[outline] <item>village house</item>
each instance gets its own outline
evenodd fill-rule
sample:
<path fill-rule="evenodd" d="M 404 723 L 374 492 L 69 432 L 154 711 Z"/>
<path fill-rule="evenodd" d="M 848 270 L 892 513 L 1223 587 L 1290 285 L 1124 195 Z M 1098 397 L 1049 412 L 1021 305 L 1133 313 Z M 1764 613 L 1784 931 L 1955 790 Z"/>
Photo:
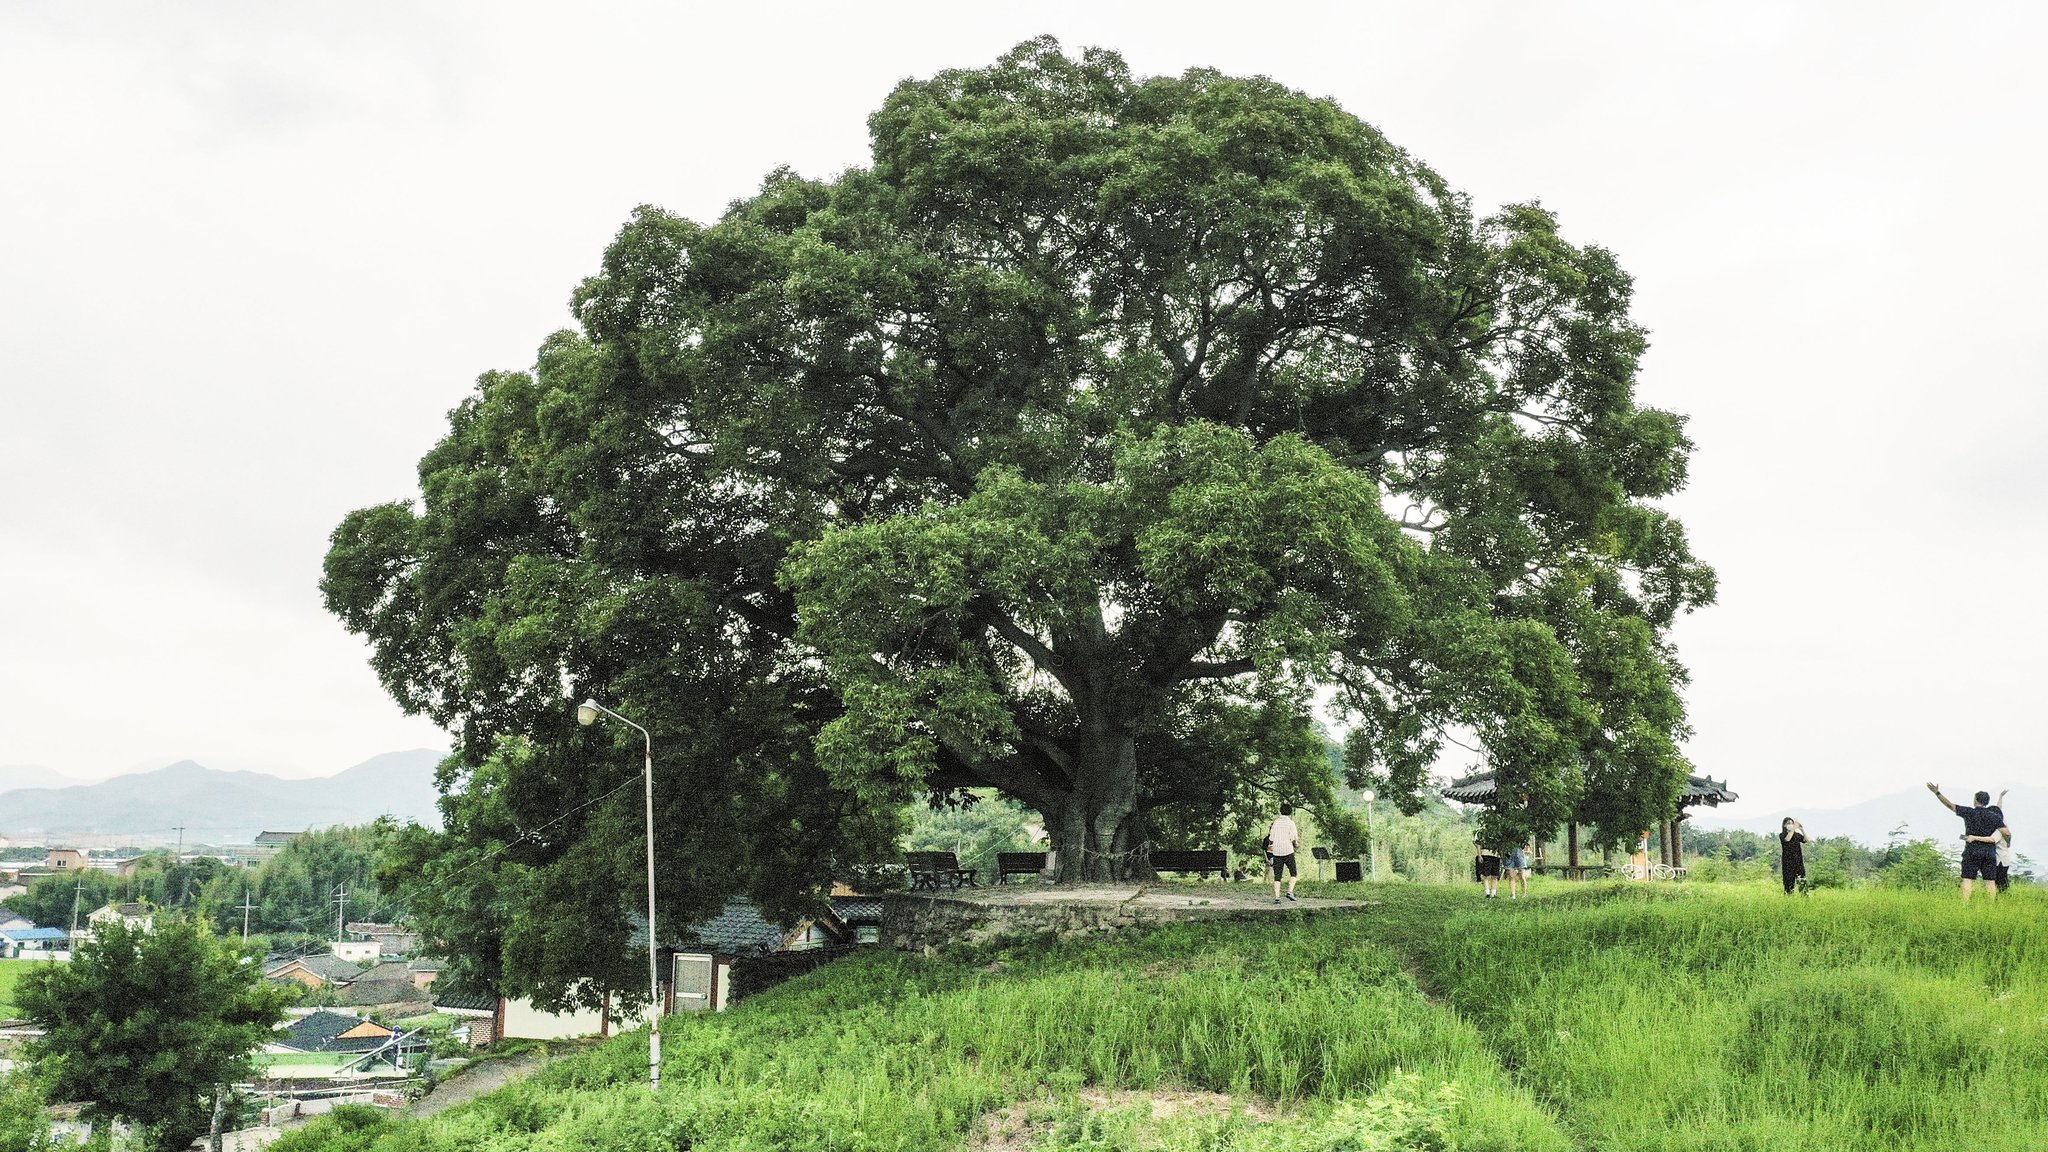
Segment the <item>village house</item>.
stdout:
<path fill-rule="evenodd" d="M 63 929 L 30 927 L 0 927 L 0 959 L 65 961 L 70 959 L 72 942 L 69 933 Z"/>
<path fill-rule="evenodd" d="M 259 833 L 252 843 L 242 854 L 248 863 L 257 864 L 273 857 L 287 845 L 305 833 L 301 832 L 283 832 L 266 830 Z"/>
<path fill-rule="evenodd" d="M 381 954 L 381 947 L 374 942 L 362 941 L 335 941 L 330 944 L 330 954 L 355 964 L 364 965 L 376 964 Z"/>
<path fill-rule="evenodd" d="M 276 982 L 294 982 L 309 988 L 344 987 L 363 976 L 365 969 L 358 965 L 331 954 L 314 954 L 275 961 L 264 973 L 266 979 Z"/>
<path fill-rule="evenodd" d="M 685 929 L 658 951 L 658 965 L 663 974 L 661 1015 L 724 1010 L 749 988 L 764 986 L 807 970 L 850 947 L 879 940 L 882 905 L 878 899 L 854 896 L 834 896 L 824 914 L 785 925 L 770 920 L 752 902 L 735 897 L 715 916 Z M 529 1002 L 500 997 L 491 1012 L 491 1032 L 499 1039 L 557 1039 L 592 1035 L 607 1036 L 645 1024 L 648 1012 L 626 1013 L 609 999 L 598 1009 L 548 1013 Z M 636 929 L 627 947 L 638 953 L 648 945 L 644 916 L 628 914 Z M 735 966 L 745 966 L 753 973 L 751 981 L 735 981 Z M 435 1007 L 446 1012 L 454 1000 L 441 997 Z"/>
<path fill-rule="evenodd" d="M 341 990 L 340 1001 L 351 1006 L 384 1008 L 389 1014 L 400 1016 L 423 1014 L 431 1008 L 431 996 L 415 983 L 414 975 L 403 960 L 372 965 Z"/>
<path fill-rule="evenodd" d="M 346 934 L 354 941 L 375 943 L 379 948 L 379 954 L 386 957 L 397 957 L 408 956 L 418 949 L 419 941 L 419 932 L 391 924 L 368 922 L 350 922 L 345 925 Z"/>
<path fill-rule="evenodd" d="M 153 932 L 155 910 L 149 904 L 136 902 L 126 902 L 106 905 L 90 913 L 87 918 L 87 927 L 74 934 L 74 943 L 83 944 L 96 938 L 96 934 L 108 924 L 117 921 L 131 929 L 145 933 Z"/>
<path fill-rule="evenodd" d="M 85 853 L 76 849 L 64 848 L 52 848 L 46 854 L 43 868 L 50 873 L 81 871 L 91 867 L 91 861 Z"/>
<path fill-rule="evenodd" d="M 341 1065 L 347 1072 L 357 1074 L 400 1071 L 410 1058 L 425 1051 L 425 1043 L 364 1017 L 322 1009 L 284 1023 L 263 1050 L 265 1055 L 311 1054 L 361 1057 L 359 1061 L 344 1061 Z"/>

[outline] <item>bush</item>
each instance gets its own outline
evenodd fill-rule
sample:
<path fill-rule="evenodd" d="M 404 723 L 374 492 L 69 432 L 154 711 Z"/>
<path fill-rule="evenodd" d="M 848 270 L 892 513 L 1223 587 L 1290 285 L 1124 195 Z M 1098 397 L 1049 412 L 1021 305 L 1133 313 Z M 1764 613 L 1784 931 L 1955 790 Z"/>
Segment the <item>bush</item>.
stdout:
<path fill-rule="evenodd" d="M 10 1152 L 41 1152 L 52 1147 L 49 1122 L 41 1089 L 27 1074 L 17 1073 L 0 1073 L 0 1148 Z"/>
<path fill-rule="evenodd" d="M 270 1146 L 274 1152 L 367 1152 L 382 1134 L 395 1124 L 385 1110 L 363 1105 L 339 1105 L 326 1115 L 295 1131 L 287 1133 Z"/>
<path fill-rule="evenodd" d="M 1919 839 L 1906 844 L 1899 849 L 1897 858 L 1879 871 L 1877 879 L 1882 886 L 1899 890 L 1926 891 L 1946 889 L 1955 883 L 1957 872 L 1931 839 Z"/>

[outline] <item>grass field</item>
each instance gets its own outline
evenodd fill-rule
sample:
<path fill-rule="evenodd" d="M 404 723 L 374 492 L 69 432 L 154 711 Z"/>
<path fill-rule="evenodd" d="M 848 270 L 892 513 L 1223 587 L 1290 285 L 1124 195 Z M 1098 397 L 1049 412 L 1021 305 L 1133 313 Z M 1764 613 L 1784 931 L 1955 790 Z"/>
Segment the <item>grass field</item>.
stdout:
<path fill-rule="evenodd" d="M 15 1015 L 16 1011 L 12 1002 L 12 994 L 21 974 L 34 962 L 21 960 L 0 960 L 0 1019 L 10 1018 Z"/>
<path fill-rule="evenodd" d="M 1954 894 L 1829 891 L 1794 900 L 1774 891 L 1700 885 L 1673 899 L 1531 901 L 1497 915 L 1456 917 L 1430 956 L 1431 979 L 1593 1147 L 1642 1150 L 1797 1149 L 1806 1152 L 2048 1146 L 2048 905 L 2039 892 L 2015 891 L 1995 907 L 1963 906 Z"/>
<path fill-rule="evenodd" d="M 1760 889 L 1583 887 L 1530 901 L 1480 901 L 1471 888 L 1394 885 L 1373 889 L 1318 885 L 1318 895 L 1367 894 L 1371 912 L 1178 927 L 1123 940 L 966 951 L 930 959 L 875 952 L 839 963 L 710 1018 L 674 1019 L 665 1030 L 664 1090 L 657 1099 L 643 1088 L 645 1039 L 630 1035 L 422 1123 L 349 1115 L 287 1137 L 278 1152 L 465 1149 L 1043 1149 L 1069 1152 L 1399 1149 L 1804 1152 L 2048 1147 L 2048 903 L 2038 891 L 1988 909 L 1941 897 L 1856 890 L 1794 900 Z"/>

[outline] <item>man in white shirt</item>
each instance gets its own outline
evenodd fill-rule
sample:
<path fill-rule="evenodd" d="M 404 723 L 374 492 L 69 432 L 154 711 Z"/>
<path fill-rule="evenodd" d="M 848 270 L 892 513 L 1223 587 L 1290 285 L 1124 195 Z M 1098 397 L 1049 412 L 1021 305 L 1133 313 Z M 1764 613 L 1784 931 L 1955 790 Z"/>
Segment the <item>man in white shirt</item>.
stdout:
<path fill-rule="evenodd" d="M 1287 873 L 1285 900 L 1296 901 L 1294 889 L 1299 877 L 1296 857 L 1300 836 L 1298 828 L 1292 817 L 1292 804 L 1283 803 L 1266 840 L 1266 848 L 1273 879 L 1274 903 L 1280 903 L 1282 899 L 1281 875 Z"/>

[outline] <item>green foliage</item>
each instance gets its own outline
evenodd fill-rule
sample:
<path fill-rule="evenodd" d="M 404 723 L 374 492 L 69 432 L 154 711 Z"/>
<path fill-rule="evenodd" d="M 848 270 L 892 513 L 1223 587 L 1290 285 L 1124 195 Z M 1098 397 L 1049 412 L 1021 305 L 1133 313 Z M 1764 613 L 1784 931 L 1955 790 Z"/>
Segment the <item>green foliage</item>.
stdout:
<path fill-rule="evenodd" d="M 172 851 L 156 850 L 136 856 L 126 876 L 94 870 L 39 878 L 24 893 L 8 898 L 3 905 L 40 925 L 69 927 L 75 905 L 81 926 L 87 914 L 109 903 L 135 901 L 158 907 L 191 909 L 222 934 L 241 934 L 245 897 L 253 904 L 248 923 L 250 931 L 282 941 L 333 939 L 336 886 L 345 885 L 349 891 L 348 920 L 388 921 L 402 917 L 404 908 L 371 884 L 374 864 L 391 829 L 382 823 L 362 826 L 339 826 L 303 834 L 254 868 L 238 868 L 207 857 L 180 862 Z"/>
<path fill-rule="evenodd" d="M 0 1152 L 47 1152 L 54 1147 L 45 1100 L 41 1087 L 28 1073 L 18 1070 L 12 1073 L 0 1072 Z"/>
<path fill-rule="evenodd" d="M 145 1129 L 154 1148 L 181 1149 L 207 1127 L 210 1100 L 219 1085 L 247 1078 L 253 1067 L 251 1057 L 281 1018 L 288 993 L 262 983 L 260 965 L 190 919 L 162 915 L 148 934 L 115 921 L 99 927 L 96 938 L 78 949 L 71 963 L 39 966 L 24 977 L 15 996 L 25 1016 L 45 1032 L 26 1049 L 53 1098 L 82 1102 L 89 1120 L 122 1119 Z"/>
<path fill-rule="evenodd" d="M 332 1109 L 315 1125 L 286 1132 L 269 1146 L 272 1152 L 371 1152 L 381 1138 L 398 1126 L 387 1110 L 363 1105 L 338 1105 Z"/>
<path fill-rule="evenodd" d="M 1878 883 L 1887 888 L 1908 891 L 1934 891 L 1957 887 L 1957 870 L 1932 839 L 1919 839 L 1906 843 L 1898 849 L 1896 858 L 1877 873 Z"/>
<path fill-rule="evenodd" d="M 1027 828 L 1029 814 L 1015 802 L 996 794 L 979 795 L 968 793 L 938 805 L 922 804 L 913 815 L 905 843 L 907 850 L 954 851 L 962 866 L 977 869 L 984 884 L 996 878 L 997 852 L 1035 850 Z"/>
<path fill-rule="evenodd" d="M 221 932 L 239 934 L 243 923 L 242 905 L 246 897 L 253 905 L 249 923 L 250 931 L 285 941 L 294 938 L 332 940 L 337 912 L 334 896 L 337 888 L 345 888 L 349 897 L 344 916 L 350 921 L 391 922 L 405 917 L 404 905 L 374 884 L 375 867 L 395 829 L 384 820 L 366 825 L 336 826 L 302 834 L 252 869 L 237 869 L 217 875 L 205 887 L 198 900 L 199 911 Z"/>
<path fill-rule="evenodd" d="M 96 870 L 36 878 L 28 885 L 26 891 L 7 897 L 0 905 L 40 926 L 69 927 L 73 922 L 74 908 L 79 926 L 84 926 L 86 915 L 107 903 L 146 895 L 131 879 Z"/>
<path fill-rule="evenodd" d="M 631 732 L 574 727 L 562 689 L 600 696 L 653 731 L 668 920 L 710 913 L 739 882 L 774 910 L 793 908 L 843 870 L 893 853 L 905 804 L 933 792 L 994 787 L 1040 813 L 1068 879 L 1126 873 L 1141 845 L 1233 839 L 1283 800 L 1319 812 L 1341 832 L 1313 706 L 1323 696 L 1355 722 L 1348 767 L 1412 808 L 1448 729 L 1472 732 L 1518 802 L 1483 817 L 1490 838 L 1517 841 L 1575 814 L 1615 841 L 1667 815 L 1686 774 L 1671 620 L 1713 597 L 1713 578 L 1659 502 L 1683 486 L 1690 449 L 1682 416 L 1639 407 L 1632 391 L 1645 337 L 1629 316 L 1632 284 L 1608 251 L 1571 244 L 1535 204 L 1478 216 L 1468 199 L 1354 115 L 1260 77 L 1135 77 L 1118 55 L 1032 40 L 988 66 L 902 82 L 869 120 L 872 162 L 820 181 L 781 171 L 708 225 L 640 209 L 572 299 L 580 330 L 549 337 L 531 373 L 487 372 L 420 465 L 421 499 L 352 512 L 334 532 L 321 587 L 396 700 L 462 734 L 445 776 L 447 833 L 405 857 L 423 887 L 462 886 L 425 921 L 483 977 L 547 997 L 631 985 L 620 910 L 638 877 Z"/>

